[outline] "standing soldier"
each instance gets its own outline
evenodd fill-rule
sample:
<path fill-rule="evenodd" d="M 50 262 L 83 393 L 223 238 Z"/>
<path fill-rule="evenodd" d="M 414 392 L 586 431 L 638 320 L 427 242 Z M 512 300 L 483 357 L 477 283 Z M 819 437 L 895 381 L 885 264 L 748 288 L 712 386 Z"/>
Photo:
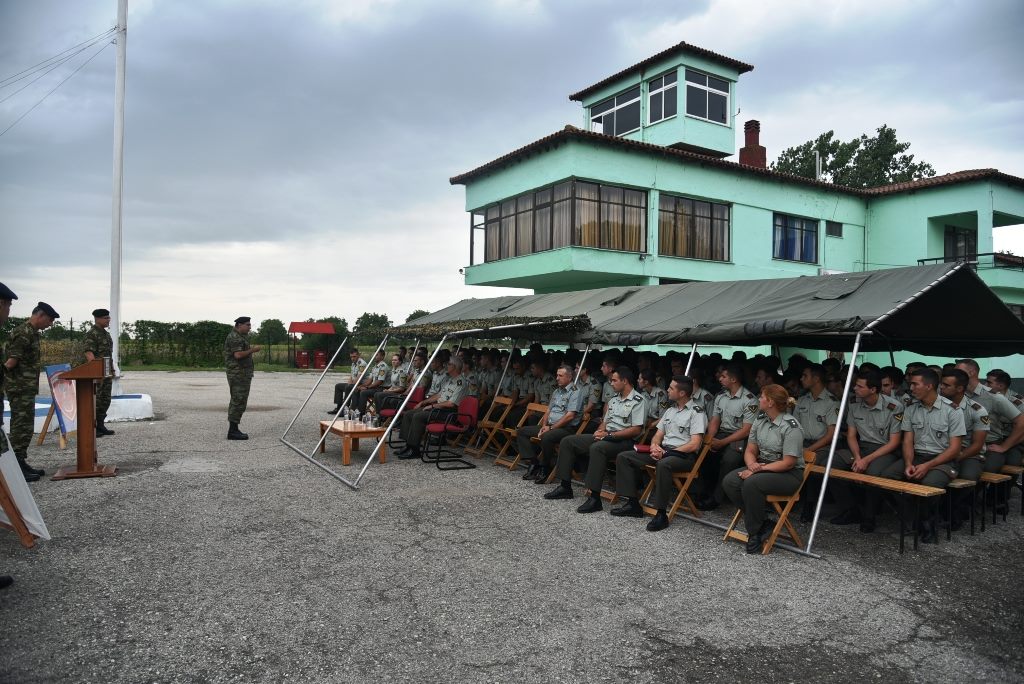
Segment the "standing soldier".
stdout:
<path fill-rule="evenodd" d="M 0 284 L 0 325 L 3 325 L 8 320 L 12 303 L 17 299 L 17 295 L 1 282 Z M 2 429 L 2 412 L 0 412 L 0 455 L 7 452 L 8 446 L 6 438 Z M 13 577 L 6 575 L 0 575 L 0 590 L 9 586 L 13 583 Z M 4 365 L 0 363 L 0 399 L 2 399 L 3 389 Z M 0 358 L 5 358 L 3 355 L 3 341 L 0 337 Z M 0 401 L 0 406 L 2 406 L 2 401 Z M 38 474 L 34 479 L 38 479 Z"/>
<path fill-rule="evenodd" d="M 230 390 L 230 401 L 228 410 L 229 426 L 227 440 L 248 440 L 248 435 L 240 431 L 238 426 L 245 411 L 254 370 L 253 355 L 261 350 L 260 346 L 250 346 L 247 335 L 251 329 L 251 317 L 236 317 L 234 328 L 227 336 L 224 347 L 227 378 Z"/>
<path fill-rule="evenodd" d="M 35 481 L 46 472 L 42 469 L 30 467 L 27 462 L 27 452 L 34 430 L 35 400 L 39 387 L 39 375 L 41 367 L 40 331 L 50 327 L 59 314 L 47 303 L 39 302 L 26 322 L 13 330 L 5 352 L 5 390 L 11 409 L 10 441 L 26 481 Z"/>
<path fill-rule="evenodd" d="M 113 347 L 111 335 L 107 330 L 110 324 L 111 319 L 109 310 L 100 308 L 93 311 L 94 323 L 85 336 L 84 353 L 85 361 L 92 361 L 98 359 L 111 358 L 113 353 Z M 107 429 L 104 423 L 111 401 L 112 378 L 105 377 L 97 384 L 96 395 L 96 409 L 95 424 L 97 437 L 114 434 L 113 430 Z"/>

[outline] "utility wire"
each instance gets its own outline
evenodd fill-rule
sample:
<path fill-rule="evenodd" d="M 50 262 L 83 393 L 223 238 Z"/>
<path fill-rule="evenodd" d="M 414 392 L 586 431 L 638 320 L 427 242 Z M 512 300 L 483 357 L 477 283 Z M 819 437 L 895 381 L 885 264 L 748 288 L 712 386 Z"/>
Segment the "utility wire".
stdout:
<path fill-rule="evenodd" d="M 105 43 L 84 62 L 80 65 L 69 75 L 61 81 L 52 89 L 48 92 L 17 119 L 0 133 L 0 138 L 9 131 L 52 94 L 103 51 L 110 43 Z"/>
<path fill-rule="evenodd" d="M 17 90 L 11 93 L 2 99 L 0 99 L 1 104 L 26 89 L 39 80 L 54 70 L 98 42 L 98 40 L 89 44 L 75 52 L 68 55 L 44 69 L 39 71 L 37 76 Z M 26 77 L 32 74 L 27 74 L 21 78 Z M 17 81 L 12 81 L 9 85 Z"/>
<path fill-rule="evenodd" d="M 61 52 L 56 55 L 22 71 L 0 80 L 0 88 L 5 87 L 10 84 L 26 77 L 39 68 L 43 68 L 51 62 L 60 58 L 64 54 L 75 50 L 79 48 L 86 49 L 97 42 L 113 34 L 118 28 L 115 26 L 100 34 L 67 49 Z"/>

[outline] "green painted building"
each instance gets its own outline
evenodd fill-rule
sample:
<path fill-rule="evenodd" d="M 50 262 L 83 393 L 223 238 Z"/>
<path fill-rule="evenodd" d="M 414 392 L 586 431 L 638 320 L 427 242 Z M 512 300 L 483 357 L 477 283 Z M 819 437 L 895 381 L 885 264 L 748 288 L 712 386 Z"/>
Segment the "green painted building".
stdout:
<path fill-rule="evenodd" d="M 864 270 L 939 260 L 966 260 L 975 263 L 978 273 L 1018 315 L 1024 316 L 1024 258 L 993 253 L 993 227 L 1024 223 L 1024 179 L 989 169 L 970 170 L 909 182 L 864 189 L 848 188 L 768 170 L 758 121 L 746 121 L 744 147 L 736 151 L 737 91 L 740 77 L 754 68 L 742 62 L 683 42 L 569 96 L 583 106 L 581 127 L 570 126 L 451 179 L 466 188 L 466 208 L 470 216 L 470 264 L 464 269 L 466 284 L 528 288 L 541 293 L 621 285 L 639 285 L 701 280 L 736 280 Z"/>

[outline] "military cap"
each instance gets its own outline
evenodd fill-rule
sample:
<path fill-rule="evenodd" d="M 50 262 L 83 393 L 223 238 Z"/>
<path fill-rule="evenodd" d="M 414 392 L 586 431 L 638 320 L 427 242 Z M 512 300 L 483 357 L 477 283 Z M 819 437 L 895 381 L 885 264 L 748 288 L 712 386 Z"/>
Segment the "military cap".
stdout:
<path fill-rule="evenodd" d="M 2 283 L 0 283 L 0 299 L 9 300 L 13 301 L 18 299 L 17 295 L 5 285 Z"/>
<path fill-rule="evenodd" d="M 235 325 L 239 325 L 251 322 L 251 317 L 245 316 L 241 316 L 234 320 Z"/>
<path fill-rule="evenodd" d="M 38 302 L 37 306 L 33 310 L 33 314 L 38 312 L 42 312 L 52 319 L 56 319 L 61 316 L 54 310 L 52 306 L 44 302 Z"/>
<path fill-rule="evenodd" d="M 103 308 L 99 308 L 92 312 L 93 317 L 97 318 L 110 317 L 110 311 Z"/>

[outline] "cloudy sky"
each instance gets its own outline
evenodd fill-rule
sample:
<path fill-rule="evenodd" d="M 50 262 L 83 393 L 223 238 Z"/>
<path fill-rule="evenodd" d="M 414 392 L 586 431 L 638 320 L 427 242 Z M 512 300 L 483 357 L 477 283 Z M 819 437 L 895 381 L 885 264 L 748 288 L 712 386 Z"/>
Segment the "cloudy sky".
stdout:
<path fill-rule="evenodd" d="M 683 39 L 755 65 L 739 82 L 740 120 L 759 118 L 769 158 L 830 128 L 845 140 L 888 124 L 940 173 L 987 166 L 1024 177 L 1023 4 L 1017 0 L 694 1 L 388 0 L 129 0 L 122 320 L 230 320 L 239 314 L 290 321 L 335 314 L 352 321 L 364 311 L 381 312 L 400 322 L 415 308 L 434 310 L 467 296 L 489 296 L 509 290 L 463 286 L 458 270 L 468 263 L 468 226 L 462 186 L 450 186 L 447 179 L 582 119 L 568 95 Z M 15 316 L 42 298 L 76 322 L 109 299 L 114 46 L 110 45 L 0 138 L 0 279 L 19 293 Z M 0 0 L 0 80 L 106 31 L 115 24 L 117 0 Z M 5 129 L 98 49 L 97 45 L 15 94 L 30 78 L 0 89 L 0 131 Z M 997 230 L 996 247 L 1024 254 L 1024 227 Z"/>

